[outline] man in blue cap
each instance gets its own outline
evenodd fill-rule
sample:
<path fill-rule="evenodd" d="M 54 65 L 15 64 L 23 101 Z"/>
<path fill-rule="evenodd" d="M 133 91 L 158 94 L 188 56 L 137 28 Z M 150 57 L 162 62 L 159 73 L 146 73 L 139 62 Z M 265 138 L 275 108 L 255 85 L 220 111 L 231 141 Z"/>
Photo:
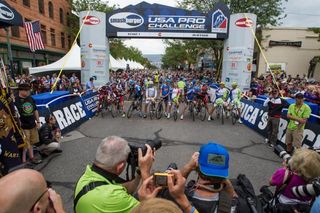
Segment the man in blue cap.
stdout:
<path fill-rule="evenodd" d="M 200 147 L 200 152 L 195 152 L 189 162 L 181 170 L 183 176 L 187 178 L 192 171 L 196 171 L 198 173 L 198 177 L 197 181 L 192 180 L 187 184 L 186 191 L 186 195 L 193 206 L 200 212 L 206 213 L 215 212 L 229 212 L 232 198 L 237 196 L 231 183 L 228 179 L 229 173 L 228 171 L 229 167 L 229 153 L 224 146 L 211 142 Z"/>

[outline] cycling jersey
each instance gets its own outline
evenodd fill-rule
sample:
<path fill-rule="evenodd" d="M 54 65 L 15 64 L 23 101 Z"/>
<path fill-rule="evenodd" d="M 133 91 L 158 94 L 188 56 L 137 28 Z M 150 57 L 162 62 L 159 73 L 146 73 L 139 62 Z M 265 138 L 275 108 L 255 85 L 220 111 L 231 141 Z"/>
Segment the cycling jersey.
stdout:
<path fill-rule="evenodd" d="M 217 99 L 222 98 L 225 102 L 227 99 L 229 94 L 229 90 L 226 88 L 220 88 L 217 90 L 216 97 L 217 95 Z"/>
<path fill-rule="evenodd" d="M 231 101 L 236 100 L 240 100 L 241 98 L 241 90 L 238 88 L 231 90 L 230 97 Z"/>
<path fill-rule="evenodd" d="M 180 97 L 181 91 L 179 88 L 173 88 L 172 91 L 172 95 L 171 96 L 172 100 L 178 99 Z"/>
<path fill-rule="evenodd" d="M 177 84 L 178 84 L 178 88 L 183 90 L 184 89 L 186 85 L 184 81 L 180 80 Z"/>
<path fill-rule="evenodd" d="M 146 91 L 146 99 L 151 98 L 156 98 L 157 96 L 157 92 L 155 88 L 148 88 Z"/>
<path fill-rule="evenodd" d="M 207 93 L 208 93 L 210 100 L 211 103 L 214 103 L 216 99 L 216 89 L 212 88 L 209 88 Z"/>
<path fill-rule="evenodd" d="M 192 101 L 194 99 L 194 95 L 195 95 L 194 89 L 190 88 L 187 92 L 187 93 L 186 97 L 188 101 Z"/>
<path fill-rule="evenodd" d="M 141 86 L 136 84 L 135 87 L 135 95 L 137 96 L 141 96 L 142 93 Z"/>
<path fill-rule="evenodd" d="M 160 95 L 164 96 L 167 96 L 170 92 L 170 87 L 166 84 L 162 84 L 161 88 L 162 94 Z"/>

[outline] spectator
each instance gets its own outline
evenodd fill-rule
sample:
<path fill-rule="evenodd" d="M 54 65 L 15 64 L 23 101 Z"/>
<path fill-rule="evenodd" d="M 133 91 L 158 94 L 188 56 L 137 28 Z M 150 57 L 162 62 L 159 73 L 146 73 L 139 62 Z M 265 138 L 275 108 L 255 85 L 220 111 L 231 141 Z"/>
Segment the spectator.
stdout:
<path fill-rule="evenodd" d="M 19 91 L 18 95 L 15 99 L 15 104 L 19 112 L 20 116 L 21 127 L 23 130 L 26 137 L 25 140 L 27 144 L 23 151 L 22 156 L 22 162 L 26 162 L 26 156 L 27 150 L 29 153 L 29 157 L 31 162 L 36 164 L 41 163 L 41 160 L 36 160 L 34 157 L 33 149 L 32 145 L 33 145 L 39 142 L 39 137 L 37 128 L 41 127 L 40 126 L 39 115 L 34 99 L 30 96 L 30 85 L 26 83 L 24 83 L 19 85 L 18 89 Z"/>
<path fill-rule="evenodd" d="M 153 198 L 155 199 L 150 199 L 145 201 L 141 203 L 135 208 L 130 212 L 132 213 L 182 213 L 182 212 L 178 206 L 174 203 L 171 201 L 159 198 Z"/>
<path fill-rule="evenodd" d="M 141 178 L 143 181 L 150 180 L 150 170 L 153 163 L 154 155 L 150 146 L 147 145 L 148 149 L 146 155 L 142 156 L 141 150 L 139 150 L 139 166 L 141 173 L 141 177 L 138 173 L 134 180 L 127 182 L 118 176 L 124 171 L 126 165 L 126 161 L 130 152 L 130 148 L 127 141 L 119 137 L 112 136 L 104 139 L 97 149 L 96 156 L 93 165 L 88 165 L 85 172 L 79 180 L 76 186 L 75 193 L 76 200 L 82 190 L 90 183 L 97 181 L 102 181 L 106 184 L 92 189 L 90 193 L 83 194 L 75 205 L 75 212 L 79 213 L 98 212 L 108 213 L 121 212 L 129 212 L 140 203 L 131 194 L 136 191 Z M 155 190 L 159 191 L 159 188 L 151 190 L 151 196 L 151 197 L 157 195 L 152 193 Z"/>
<path fill-rule="evenodd" d="M 25 213 L 29 212 L 36 213 L 48 212 L 65 213 L 60 195 L 56 193 L 52 188 L 48 188 L 47 184 L 42 174 L 34 170 L 28 169 L 20 169 L 9 174 L 5 176 L 0 179 L 0 189 L 1 187 L 0 199 L 1 207 L 0 212 L 7 213 Z"/>
<path fill-rule="evenodd" d="M 309 106 L 305 104 L 304 103 L 304 98 L 303 94 L 299 93 L 295 96 L 296 100 L 296 103 L 290 105 L 288 111 L 287 115 L 288 119 L 290 119 L 286 132 L 286 139 L 287 151 L 288 153 L 292 153 L 294 148 L 300 148 L 302 143 L 303 135 L 304 128 L 307 121 L 311 114 L 311 110 Z"/>
<path fill-rule="evenodd" d="M 71 84 L 72 83 L 77 82 L 75 81 L 79 78 L 77 78 L 75 73 L 73 73 L 71 78 L 70 79 Z"/>
<path fill-rule="evenodd" d="M 280 192 L 278 200 L 281 203 L 287 204 L 308 203 L 313 198 L 308 196 L 297 199 L 292 192 L 292 187 L 309 184 L 307 183 L 315 178 L 320 176 L 320 155 L 316 152 L 312 150 L 304 149 L 297 149 L 290 160 L 286 166 L 277 170 L 272 176 L 270 180 L 270 185 L 277 187 L 277 191 L 284 186 L 286 187 Z M 285 181 L 288 184 L 284 185 Z"/>
<path fill-rule="evenodd" d="M 310 213 L 320 213 L 320 196 L 318 196 L 315 200 L 312 206 Z"/>
<path fill-rule="evenodd" d="M 265 139 L 265 142 L 269 144 L 270 147 L 273 147 L 277 142 L 278 132 L 280 120 L 283 108 L 288 108 L 288 105 L 286 101 L 279 97 L 279 93 L 278 90 L 274 89 L 270 95 L 265 101 L 263 105 L 263 106 L 268 107 L 268 122 L 267 126 L 268 132 L 268 138 Z"/>
<path fill-rule="evenodd" d="M 71 87 L 69 91 L 71 94 L 80 94 L 81 92 L 81 88 L 78 82 L 76 81 L 74 82 L 73 82 Z"/>
<path fill-rule="evenodd" d="M 92 77 L 91 76 L 89 80 L 86 84 L 86 88 L 87 92 L 89 90 L 94 90 L 95 89 L 94 82 L 94 78 Z"/>
<path fill-rule="evenodd" d="M 45 119 L 46 123 L 41 127 L 39 131 L 40 141 L 39 146 L 39 150 L 41 154 L 47 156 L 54 152 L 58 153 L 62 152 L 60 143 L 61 137 L 60 129 L 55 127 L 56 123 L 56 121 L 55 117 L 51 114 L 45 117 Z"/>
<path fill-rule="evenodd" d="M 185 192 L 188 199 L 200 213 L 219 212 L 230 212 L 231 202 L 232 198 L 237 196 L 230 181 L 228 179 L 229 155 L 226 149 L 221 145 L 213 143 L 209 143 L 202 146 L 199 152 L 194 153 L 190 161 L 185 165 L 181 171 L 184 178 L 187 178 L 192 171 L 196 171 L 198 175 L 197 181 L 191 180 L 187 185 Z M 171 198 L 164 191 L 161 196 Z M 223 202 L 226 205 L 218 205 Z"/>

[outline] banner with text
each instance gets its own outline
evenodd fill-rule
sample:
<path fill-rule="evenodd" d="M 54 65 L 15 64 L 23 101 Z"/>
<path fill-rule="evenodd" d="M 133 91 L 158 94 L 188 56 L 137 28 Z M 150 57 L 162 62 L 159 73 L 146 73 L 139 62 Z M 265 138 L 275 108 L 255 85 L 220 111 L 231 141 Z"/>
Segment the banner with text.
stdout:
<path fill-rule="evenodd" d="M 81 97 L 77 96 L 67 101 L 57 104 L 53 104 L 49 105 L 49 108 L 42 107 L 38 107 L 40 118 L 41 124 L 45 123 L 45 116 L 50 113 L 54 115 L 56 119 L 57 123 L 63 134 L 67 133 L 73 130 L 89 119 L 94 116 L 97 110 L 97 92 L 87 94 Z"/>
<path fill-rule="evenodd" d="M 260 134 L 265 137 L 267 136 L 267 131 L 268 113 L 267 108 L 261 105 L 254 102 L 242 99 L 242 103 L 242 107 L 241 105 L 242 111 L 241 116 L 243 123 Z M 320 125 L 313 123 L 307 122 L 306 126 L 304 131 L 303 146 L 307 147 L 320 148 Z M 288 123 L 288 119 L 285 118 L 285 115 L 282 116 L 284 117 L 280 120 L 278 138 L 278 142 L 285 143 L 285 136 L 286 130 Z"/>
<path fill-rule="evenodd" d="M 192 11 L 158 4 L 150 4 L 146 2 L 142 2 L 136 5 L 130 5 L 122 9 L 119 9 L 107 14 L 106 24 L 107 28 L 107 37 L 148 38 L 177 38 L 210 39 L 224 39 L 228 38 L 228 33 L 230 14 L 229 8 L 223 3 L 216 3 L 214 9 L 207 14 L 193 10 Z"/>

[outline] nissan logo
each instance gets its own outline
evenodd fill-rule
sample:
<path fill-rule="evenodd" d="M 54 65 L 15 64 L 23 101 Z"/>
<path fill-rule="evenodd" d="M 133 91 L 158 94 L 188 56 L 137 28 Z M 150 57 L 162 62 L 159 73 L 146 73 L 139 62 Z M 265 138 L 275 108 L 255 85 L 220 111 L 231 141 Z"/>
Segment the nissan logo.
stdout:
<path fill-rule="evenodd" d="M 7 20 L 13 20 L 14 18 L 14 14 L 12 10 L 5 5 L 1 3 L 0 4 L 0 19 Z"/>
<path fill-rule="evenodd" d="M 118 28 L 127 29 L 136 28 L 140 26 L 144 23 L 144 21 L 143 17 L 135 13 L 127 12 L 121 12 L 113 15 L 109 18 L 109 23 L 113 26 Z"/>

